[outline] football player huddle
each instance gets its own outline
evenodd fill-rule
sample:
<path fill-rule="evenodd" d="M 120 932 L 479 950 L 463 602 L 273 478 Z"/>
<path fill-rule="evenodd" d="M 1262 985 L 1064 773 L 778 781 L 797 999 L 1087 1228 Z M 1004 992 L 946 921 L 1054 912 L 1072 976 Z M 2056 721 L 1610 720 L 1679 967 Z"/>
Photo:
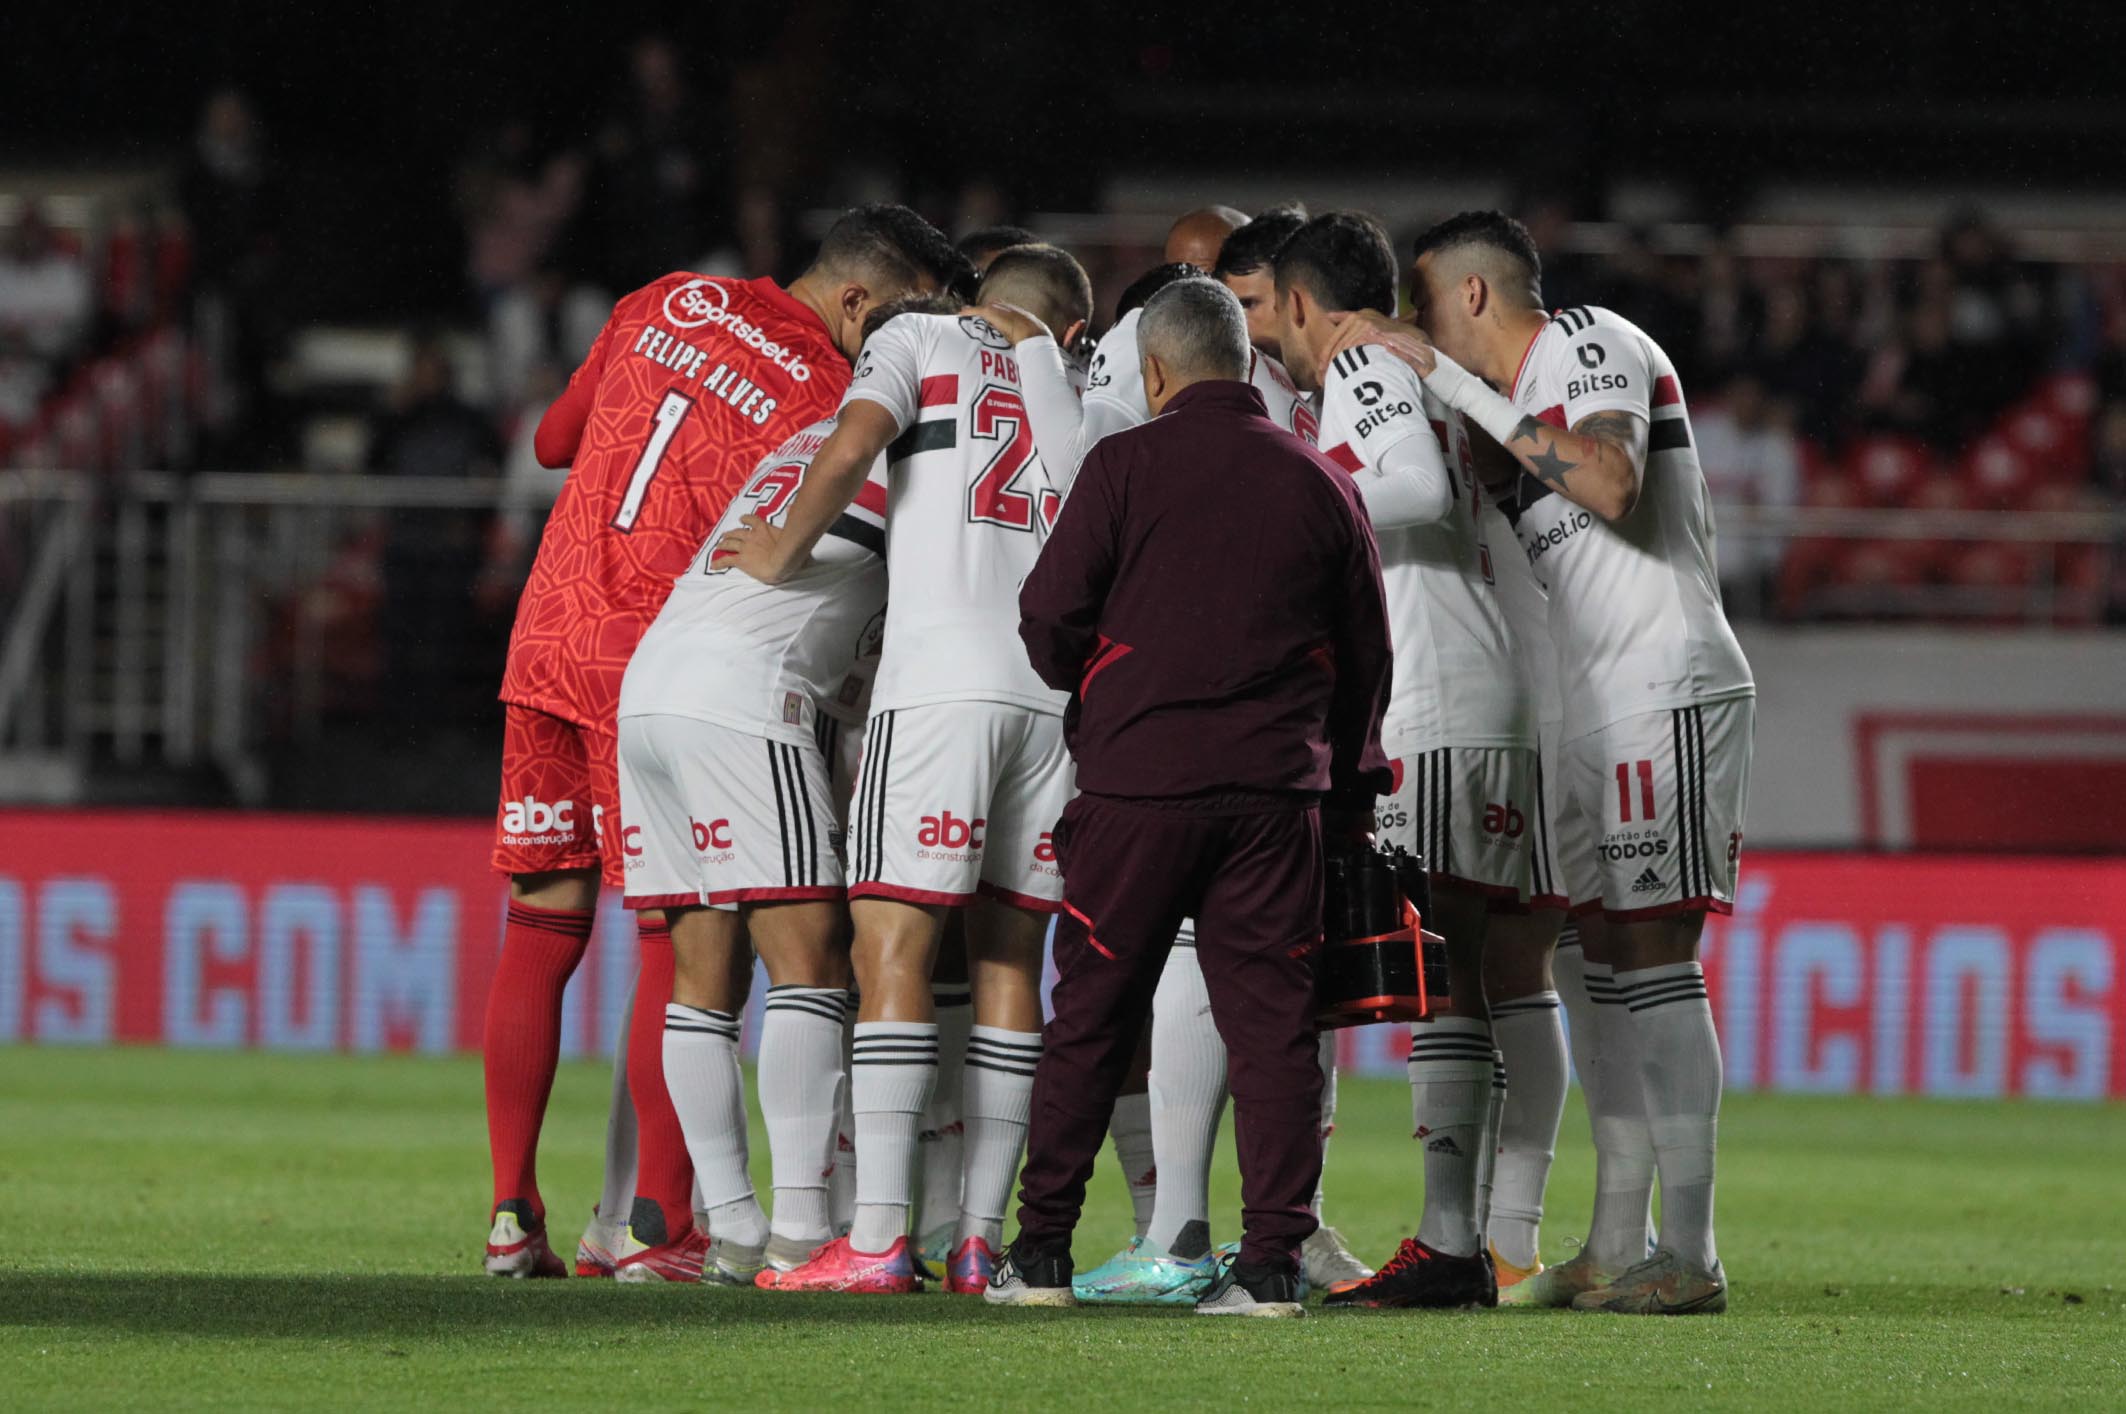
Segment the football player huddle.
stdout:
<path fill-rule="evenodd" d="M 1732 906 L 1746 803 L 1755 687 L 1720 603 L 1709 505 L 1675 368 L 1642 330 L 1606 308 L 1544 310 L 1539 253 L 1520 224 L 1497 212 L 1463 213 L 1418 235 L 1407 264 L 1363 213 L 1208 208 L 1185 215 L 1095 342 L 1091 282 L 1070 253 L 1009 227 L 951 242 L 905 207 L 846 212 L 791 285 L 674 273 L 625 298 L 537 432 L 541 460 L 570 468 L 520 605 L 503 686 L 507 733 L 495 863 L 511 893 L 484 1041 L 494 1187 L 485 1268 L 496 1276 L 561 1276 L 533 1161 L 559 1047 L 561 992 L 587 946 L 599 888 L 619 888 L 638 919 L 641 965 L 613 1093 L 604 1189 L 576 1252 L 576 1275 L 869 1293 L 990 1290 L 1041 1056 L 1043 945 L 1051 915 L 1069 907 L 1050 832 L 1074 790 L 1064 722 L 1072 700 L 1035 676 L 1018 635 L 1018 593 L 1095 442 L 1150 419 L 1139 312 L 1177 281 L 1221 283 L 1244 312 L 1265 413 L 1349 473 L 1377 538 L 1395 660 L 1382 736 L 1396 785 L 1376 806 L 1379 839 L 1423 858 L 1450 974 L 1445 1004 L 1413 1028 L 1408 1066 L 1423 1202 L 1418 1230 L 1373 1271 L 1315 1211 L 1302 1272 L 1328 1306 L 1434 1308 L 1520 1304 L 1673 1315 L 1725 1309 L 1711 1204 L 1721 1060 L 1697 950 L 1704 917 Z M 1111 1130 L 1134 1204 L 1134 1240 L 1069 1284 L 1078 1303 L 1194 1305 L 1232 1254 L 1212 1244 L 1208 1171 L 1226 1096 L 1226 1056 L 1185 925 Z M 1537 1250 L 1544 1194 L 1571 1072 L 1584 1086 L 1599 1170 L 1592 1230 L 1571 1260 L 1546 1267 Z M 768 975 L 756 1073 L 774 1192 L 764 1206 L 752 1183 L 739 1038 L 756 955 Z M 1334 1046 L 1323 1041 L 1323 1145 L 1335 1110 Z"/>

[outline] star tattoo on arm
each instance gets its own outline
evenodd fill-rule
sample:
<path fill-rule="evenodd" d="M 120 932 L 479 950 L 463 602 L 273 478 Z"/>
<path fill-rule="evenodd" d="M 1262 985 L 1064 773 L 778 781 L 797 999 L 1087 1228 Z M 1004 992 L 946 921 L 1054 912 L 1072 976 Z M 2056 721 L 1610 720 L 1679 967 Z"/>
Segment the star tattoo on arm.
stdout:
<path fill-rule="evenodd" d="M 1522 419 L 1509 440 L 1513 442 L 1527 441 L 1533 449 L 1525 454 L 1525 462 L 1535 476 L 1556 489 L 1563 490 L 1566 476 L 1580 465 L 1560 454 L 1554 439 L 1543 435 L 1551 429 L 1533 416 Z"/>

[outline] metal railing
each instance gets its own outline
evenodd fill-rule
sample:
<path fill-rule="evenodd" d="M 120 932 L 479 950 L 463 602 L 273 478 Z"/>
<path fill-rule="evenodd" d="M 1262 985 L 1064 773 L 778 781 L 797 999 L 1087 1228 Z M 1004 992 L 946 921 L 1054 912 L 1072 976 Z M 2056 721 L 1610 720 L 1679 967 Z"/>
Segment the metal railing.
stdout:
<path fill-rule="evenodd" d="M 484 565 L 468 547 L 488 513 L 517 505 L 501 481 L 286 474 L 139 475 L 107 481 L 71 473 L 0 473 L 0 798 L 78 798 L 91 766 L 214 771 L 240 801 L 272 799 L 268 763 L 277 751 L 303 752 L 335 744 L 334 728 L 444 692 L 467 714 L 491 714 L 512 595 L 470 616 Z M 1720 554 L 1762 565 L 1760 603 L 1729 589 L 1738 620 L 1795 608 L 1781 580 L 1797 563 L 1869 544 L 1929 548 L 1938 558 L 1974 544 L 2011 547 L 2024 573 L 2009 583 L 1974 585 L 1920 580 L 1818 585 L 1800 611 L 1810 616 L 1869 618 L 1904 615 L 2039 625 L 2096 620 L 2089 593 L 2116 594 L 2126 567 L 2126 511 L 2030 512 L 1734 507 L 1720 512 Z M 403 638 L 432 637 L 416 654 Z"/>

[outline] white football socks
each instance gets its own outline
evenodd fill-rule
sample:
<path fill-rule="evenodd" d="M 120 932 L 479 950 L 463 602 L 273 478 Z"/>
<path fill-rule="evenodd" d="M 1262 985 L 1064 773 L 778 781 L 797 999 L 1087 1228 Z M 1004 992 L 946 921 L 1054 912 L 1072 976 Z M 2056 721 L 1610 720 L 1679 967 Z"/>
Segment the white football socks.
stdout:
<path fill-rule="evenodd" d="M 1477 1227 L 1480 1235 L 1488 1234 L 1498 1153 L 1499 1135 L 1508 1094 L 1508 1076 L 1503 1056 L 1497 1047 L 1494 1036 L 1491 1088 L 1485 1114 L 1478 1160 L 1477 1191 Z"/>
<path fill-rule="evenodd" d="M 1658 1163 L 1662 1205 L 1660 1245 L 1691 1266 L 1710 1271 L 1717 1259 L 1713 1230 L 1714 1186 L 1717 1120 L 1723 1077 L 1722 1061 L 1703 973 L 1697 961 L 1616 973 L 1639 1044 L 1639 1059 L 1652 1146 Z"/>
<path fill-rule="evenodd" d="M 1618 1272 L 1647 1257 L 1655 1163 L 1646 1113 L 1637 1034 L 1609 964 L 1585 961 L 1582 976 L 1592 1012 L 1592 1061 L 1581 1075 L 1597 1159 L 1596 1198 L 1586 1251 L 1597 1267 Z"/>
<path fill-rule="evenodd" d="M 1494 1042 L 1503 1059 L 1510 1082 L 1501 1119 L 1487 1235 L 1501 1257 L 1515 1267 L 1527 1268 L 1537 1259 L 1544 1196 L 1566 1095 L 1567 1063 L 1558 992 L 1544 991 L 1491 1006 Z"/>
<path fill-rule="evenodd" d="M 1118 1095 L 1110 1123 L 1110 1134 L 1127 1186 L 1132 1206 L 1135 1235 L 1140 1238 L 1146 1235 L 1154 1216 L 1157 1188 L 1156 1162 L 1153 1147 L 1150 1097 L 1148 1092 Z"/>
<path fill-rule="evenodd" d="M 629 1027 L 622 1023 L 614 1059 L 600 1195 L 596 1210 L 598 1222 L 609 1230 L 625 1232 L 635 1188 L 638 1138 L 635 1112 L 628 1086 L 627 1072 Z M 632 1014 L 633 989 L 631 984 L 628 1000 L 617 1014 L 624 1022 Z"/>
<path fill-rule="evenodd" d="M 918 1126 L 936 1078 L 938 1066 L 938 1028 L 934 1022 L 857 1022 L 851 1060 L 851 1087 L 857 1159 L 856 1196 L 850 1243 L 856 1251 L 874 1254 L 884 1252 L 907 1231 Z"/>
<path fill-rule="evenodd" d="M 1149 1090 L 1153 1151 L 1158 1181 L 1154 1214 L 1146 1232 L 1147 1245 L 1172 1255 L 1192 1259 L 1209 1254 L 1208 1183 L 1215 1140 L 1226 1101 L 1227 1049 L 1211 1017 L 1208 993 L 1191 935 L 1188 946 L 1177 944 L 1170 952 L 1155 993 Z"/>
<path fill-rule="evenodd" d="M 833 1164 L 845 1077 L 841 1047 L 845 992 L 841 989 L 784 985 L 767 989 L 757 1069 L 759 1101 L 770 1145 L 773 1189 L 772 1232 L 776 1237 L 817 1244 L 830 1236 L 827 1197 L 828 1176 Z"/>
<path fill-rule="evenodd" d="M 1318 1060 L 1322 1074 L 1320 1138 L 1323 1163 L 1311 1204 L 1311 1210 L 1318 1223 L 1323 1221 L 1326 1153 L 1333 1132 L 1337 1103 L 1337 1031 L 1321 1032 L 1318 1038 Z"/>
<path fill-rule="evenodd" d="M 918 1133 L 920 1176 L 919 1208 L 914 1230 L 921 1235 L 956 1224 L 960 1214 L 964 1132 L 962 1102 L 965 1057 L 973 1013 L 970 985 L 965 982 L 932 985 L 933 1008 L 939 1029 L 939 1072 Z"/>
<path fill-rule="evenodd" d="M 847 992 L 842 1026 L 841 1057 L 845 1079 L 841 1092 L 832 1167 L 828 1180 L 829 1221 L 835 1235 L 847 1234 L 853 1222 L 855 1195 L 855 1131 L 852 1100 L 851 1059 L 859 998 L 853 987 Z"/>
<path fill-rule="evenodd" d="M 739 1020 L 729 1013 L 693 1008 L 676 1002 L 667 1004 L 663 1055 L 666 1086 L 682 1128 L 696 1177 L 695 1206 L 709 1213 L 712 1235 L 747 1246 L 765 1242 L 769 1227 L 755 1195 L 748 1169 L 747 1121 L 738 1055 Z"/>
<path fill-rule="evenodd" d="M 1028 1129 L 1035 1071 L 1043 1050 L 1040 1032 L 1020 1032 L 977 1025 L 971 1028 L 966 1054 L 967 1079 L 963 1107 L 966 1128 L 961 1210 L 954 1242 L 955 1249 L 971 1238 L 982 1238 L 994 1252 L 1002 1249 L 1001 1225 L 1019 1165 Z"/>
<path fill-rule="evenodd" d="M 1471 1018 L 1443 1017 L 1413 1025 L 1408 1073 L 1412 1092 L 1414 1136 L 1422 1148 L 1425 1189 L 1418 1239 L 1445 1256 L 1471 1256 L 1480 1250 L 1482 1240 L 1478 1222 L 1478 1168 L 1487 1112 L 1490 1107 L 1495 1065 L 1489 1024 Z"/>

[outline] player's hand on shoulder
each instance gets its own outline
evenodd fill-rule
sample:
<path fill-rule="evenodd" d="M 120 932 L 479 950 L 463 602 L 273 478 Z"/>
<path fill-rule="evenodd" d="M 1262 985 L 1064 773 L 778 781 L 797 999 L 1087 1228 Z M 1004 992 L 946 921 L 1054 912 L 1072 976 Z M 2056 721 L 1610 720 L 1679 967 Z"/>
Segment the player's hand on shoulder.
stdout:
<path fill-rule="evenodd" d="M 1436 353 L 1427 333 L 1412 326 L 1397 325 L 1381 332 L 1378 336 L 1364 341 L 1382 348 L 1407 365 L 1422 379 L 1431 376 L 1437 365 Z"/>
<path fill-rule="evenodd" d="M 1014 345 L 1032 338 L 1050 336 L 1052 332 L 1039 318 L 1020 307 L 1000 302 L 967 307 L 961 313 L 981 318 L 993 326 Z"/>
<path fill-rule="evenodd" d="M 718 571 L 736 569 L 765 584 L 781 584 L 797 567 L 785 564 L 779 552 L 783 535 L 782 529 L 757 514 L 748 514 L 741 518 L 740 526 L 726 534 L 711 553 L 711 568 Z"/>
<path fill-rule="evenodd" d="M 1329 313 L 1326 317 L 1337 332 L 1325 357 L 1328 361 L 1358 345 L 1378 343 L 1386 336 L 1397 331 L 1408 331 L 1411 327 L 1373 309 Z"/>

